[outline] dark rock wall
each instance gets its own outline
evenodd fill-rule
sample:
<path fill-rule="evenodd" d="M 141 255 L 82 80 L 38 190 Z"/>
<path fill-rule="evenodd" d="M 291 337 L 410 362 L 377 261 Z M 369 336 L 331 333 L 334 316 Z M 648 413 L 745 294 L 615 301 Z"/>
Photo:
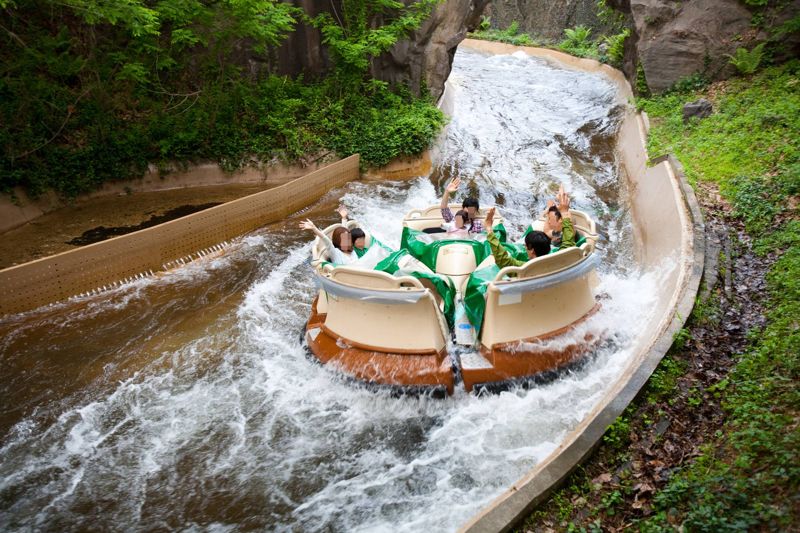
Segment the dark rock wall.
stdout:
<path fill-rule="evenodd" d="M 480 21 L 481 14 L 489 0 L 446 0 L 436 6 L 428 19 L 406 39 L 399 42 L 387 53 L 373 60 L 371 66 L 371 73 L 375 78 L 394 84 L 405 84 L 414 94 L 419 94 L 421 88 L 426 88 L 434 98 L 438 98 L 443 91 L 457 46 Z M 298 27 L 271 57 L 251 57 L 247 59 L 249 71 L 254 74 L 266 69 L 272 72 L 293 76 L 302 75 L 309 79 L 319 78 L 330 70 L 332 63 L 324 45 L 319 30 L 299 23 Z M 341 11 L 341 6 L 336 2 L 321 2 L 313 0 L 293 0 L 292 4 L 301 7 L 311 16 L 324 12 Z M 408 5 L 416 0 L 403 0 Z"/>
<path fill-rule="evenodd" d="M 711 80 L 723 79 L 737 72 L 729 62 L 729 55 L 734 55 L 737 48 L 742 47 L 749 49 L 769 38 L 768 32 L 753 27 L 753 13 L 740 0 L 691 0 L 682 2 L 667 0 L 608 0 L 609 5 L 631 16 L 633 25 L 631 37 L 627 40 L 623 70 L 633 85 L 636 76 L 637 66 L 641 64 L 650 90 L 657 93 L 664 91 L 683 78 L 697 74 Z M 779 8 L 764 11 L 765 27 L 774 27 L 800 13 L 800 0 L 782 4 Z M 782 44 L 786 56 L 797 55 L 798 35 L 787 37 Z"/>
<path fill-rule="evenodd" d="M 458 45 L 466 36 L 467 32 L 476 29 L 484 9 L 489 0 L 447 0 L 438 5 L 427 20 L 408 39 L 398 43 L 386 54 L 374 60 L 371 69 L 374 77 L 394 84 L 402 83 L 408 86 L 416 95 L 420 90 L 425 87 L 436 100 L 440 97 L 444 89 L 444 85 L 450 72 L 454 55 Z"/>
<path fill-rule="evenodd" d="M 527 33 L 535 37 L 551 41 L 557 41 L 564 38 L 564 29 L 582 25 L 592 28 L 592 36 L 596 37 L 607 32 L 609 28 L 598 18 L 596 0 L 568 0 L 558 1 L 536 0 L 494 0 L 490 6 L 491 26 L 498 29 L 507 29 L 515 20 L 519 25 L 520 31 Z"/>

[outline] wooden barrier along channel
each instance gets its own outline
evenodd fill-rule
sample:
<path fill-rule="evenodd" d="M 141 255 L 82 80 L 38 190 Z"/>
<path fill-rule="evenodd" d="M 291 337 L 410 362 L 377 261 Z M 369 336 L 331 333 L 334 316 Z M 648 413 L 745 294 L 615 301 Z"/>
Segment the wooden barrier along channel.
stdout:
<path fill-rule="evenodd" d="M 0 271 L 0 316 L 28 311 L 41 306 L 82 294 L 109 288 L 121 282 L 146 276 L 169 268 L 179 261 L 213 250 L 229 240 L 254 230 L 268 223 L 278 221 L 311 204 L 332 189 L 359 178 L 359 155 L 353 155 L 280 186 L 204 210 L 169 222 L 73 250 L 8 268 Z"/>

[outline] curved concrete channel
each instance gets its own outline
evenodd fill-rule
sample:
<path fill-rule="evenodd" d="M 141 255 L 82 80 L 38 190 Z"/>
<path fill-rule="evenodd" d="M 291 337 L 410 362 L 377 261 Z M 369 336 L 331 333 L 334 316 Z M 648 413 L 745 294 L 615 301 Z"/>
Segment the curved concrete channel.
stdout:
<path fill-rule="evenodd" d="M 31 354 L 12 357 L 14 349 L 31 344 L 54 354 L 43 357 L 43 368 L 59 370 L 60 360 L 85 357 L 86 343 L 107 344 L 102 336 L 82 338 L 64 325 L 47 332 L 64 312 L 77 326 L 107 330 L 108 346 L 99 347 L 84 368 L 77 364 L 63 373 L 87 384 L 31 392 L 31 400 L 19 404 L 34 414 L 3 414 L 6 442 L 0 447 L 0 502 L 8 490 L 27 501 L 13 501 L 17 524 L 67 525 L 80 520 L 81 499 L 102 487 L 105 476 L 128 474 L 132 492 L 121 491 L 133 503 L 143 499 L 135 513 L 119 501 L 97 527 L 134 516 L 142 529 L 169 520 L 172 507 L 192 510 L 192 499 L 200 496 L 186 486 L 215 486 L 217 471 L 234 473 L 246 481 L 242 515 L 232 514 L 226 491 L 214 492 L 221 507 L 206 523 L 247 523 L 260 528 L 315 528 L 362 530 L 368 525 L 392 529 L 413 508 L 406 529 L 432 526 L 450 530 L 462 525 L 454 522 L 476 511 L 472 485 L 484 490 L 477 500 L 486 506 L 462 527 L 464 531 L 507 531 L 537 504 L 591 452 L 605 430 L 630 403 L 670 346 L 694 305 L 703 265 L 704 244 L 701 212 L 675 160 L 665 156 L 649 167 L 645 145 L 647 118 L 637 114 L 631 105 L 631 87 L 614 68 L 547 50 L 467 40 L 462 49 L 488 55 L 524 54 L 549 61 L 560 69 L 588 72 L 608 80 L 615 87 L 616 106 L 622 112 L 615 139 L 620 176 L 624 178 L 630 208 L 631 253 L 640 270 L 662 272 L 650 301 L 647 314 L 626 317 L 636 325 L 622 365 L 611 370 L 616 374 L 594 389 L 600 397 L 564 435 L 551 429 L 548 434 L 558 445 L 515 444 L 521 450 L 533 450 L 535 466 L 518 479 L 518 449 L 512 456 L 492 452 L 493 441 L 474 443 L 504 429 L 505 421 L 490 420 L 498 409 L 533 409 L 545 402 L 539 398 L 560 392 L 547 389 L 490 399 L 463 395 L 435 404 L 425 400 L 396 400 L 354 389 L 331 378 L 330 373 L 310 365 L 292 330 L 302 322 L 314 288 L 298 279 L 308 255 L 307 236 L 296 230 L 296 218 L 248 236 L 230 254 L 227 264 L 219 258 L 182 270 L 191 270 L 165 279 L 139 282 L 133 290 L 107 296 L 110 305 L 86 299 L 0 324 L 0 333 L 9 332 L 0 348 L 21 371 L 12 379 L 25 384 L 36 372 L 27 374 Z M 384 233 L 403 216 L 399 208 L 434 201 L 435 191 L 429 180 L 380 184 L 353 182 L 337 189 L 341 198 L 327 197 L 315 204 L 307 216 L 322 217 L 340 200 Z M 504 196 L 504 209 L 531 212 L 531 189 L 510 190 Z M 210 457 L 221 462 L 206 472 L 208 459 L 182 459 L 169 454 L 185 450 L 189 458 L 215 438 L 222 447 Z M 259 522 L 246 514 L 269 503 L 280 510 Z M 288 460 L 263 435 L 276 434 L 277 444 L 304 453 Z M 40 482 L 52 462 L 64 470 L 63 480 Z M 386 510 L 364 512 L 364 506 L 374 505 L 372 493 L 380 488 Z M 454 90 L 449 81 L 440 105 L 445 112 L 452 112 Z M 497 442 L 530 439 L 530 433 L 508 431 Z M 191 278 L 220 278 L 219 286 L 189 285 Z M 47 343 L 63 337 L 70 347 L 57 354 Z M 321 477 L 294 474 L 295 460 Z M 169 473 L 170 465 L 182 467 L 193 475 L 185 479 Z M 387 477 L 407 489 L 381 487 L 375 480 Z M 459 432 L 480 429 L 466 448 Z M 56 398 L 37 418 L 39 398 Z M 491 454 L 488 468 L 476 468 L 470 463 Z M 298 390 L 308 385 L 318 387 L 313 399 Z M 339 432 L 340 416 L 355 429 Z M 377 452 L 362 442 L 376 440 L 382 446 Z M 441 155 L 436 149 L 430 151 L 435 168 Z M 318 421 L 308 428 L 297 421 L 306 418 Z M 156 490 L 166 485 L 187 495 Z M 430 470 L 447 472 L 430 482 Z M 292 301 L 284 304 L 276 296 L 292 294 Z M 261 485 L 263 473 L 273 486 L 268 490 Z M 25 450 L 47 450 L 45 459 Z M 443 504 L 442 490 L 456 495 Z M 503 469 L 503 484 L 491 483 Z M 158 444 L 142 458 L 142 447 Z M 210 409 L 197 407 L 216 398 Z M 464 455 L 451 461 L 453 449 Z M 261 466 L 251 475 L 253 461 Z"/>
<path fill-rule="evenodd" d="M 599 442 L 608 426 L 620 415 L 644 385 L 672 344 L 675 334 L 681 329 L 692 310 L 702 275 L 705 249 L 702 214 L 693 191 L 674 157 L 665 156 L 649 162 L 646 149 L 647 119 L 632 108 L 632 89 L 620 72 L 592 60 L 581 59 L 551 50 L 515 47 L 499 43 L 468 40 L 462 46 L 493 54 L 509 54 L 521 50 L 530 55 L 557 62 L 567 68 L 602 73 L 616 85 L 621 102 L 627 106 L 618 137 L 618 148 L 631 191 L 631 205 L 635 222 L 637 255 L 644 268 L 651 268 L 667 262 L 675 262 L 677 266 L 661 286 L 657 298 L 656 311 L 650 321 L 642 325 L 642 333 L 636 341 L 635 355 L 598 404 L 549 456 L 521 478 L 464 526 L 461 531 L 478 532 L 506 531 L 528 514 L 582 462 Z"/>

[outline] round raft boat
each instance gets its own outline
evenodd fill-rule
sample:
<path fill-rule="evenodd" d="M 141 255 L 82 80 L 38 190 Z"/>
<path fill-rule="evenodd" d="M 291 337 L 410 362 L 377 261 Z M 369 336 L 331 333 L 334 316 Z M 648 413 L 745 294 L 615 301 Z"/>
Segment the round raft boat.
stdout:
<path fill-rule="evenodd" d="M 581 211 L 571 210 L 573 224 L 579 235 L 578 246 L 559 250 L 516 267 L 497 268 L 485 235 L 476 235 L 474 239 L 450 239 L 447 234 L 427 234 L 423 230 L 439 227 L 443 222 L 439 205 L 409 212 L 404 219 L 401 249 L 393 252 L 367 234 L 368 252 L 353 266 L 335 266 L 329 263 L 324 244 L 317 238 L 312 249 L 312 265 L 319 288 L 306 329 L 306 340 L 312 354 L 322 363 L 331 365 L 352 379 L 371 385 L 437 395 L 451 394 L 459 381 L 467 391 L 500 389 L 553 372 L 577 362 L 591 351 L 599 337 L 591 333 L 576 335 L 575 328 L 599 308 L 595 298 L 597 255 L 593 252 L 597 236 L 594 220 Z M 503 246 L 518 259 L 527 260 L 523 244 L 507 243 L 501 217 L 495 216 L 495 230 Z M 323 230 L 328 236 L 341 224 L 335 224 Z M 533 229 L 541 229 L 542 219 L 531 224 Z"/>

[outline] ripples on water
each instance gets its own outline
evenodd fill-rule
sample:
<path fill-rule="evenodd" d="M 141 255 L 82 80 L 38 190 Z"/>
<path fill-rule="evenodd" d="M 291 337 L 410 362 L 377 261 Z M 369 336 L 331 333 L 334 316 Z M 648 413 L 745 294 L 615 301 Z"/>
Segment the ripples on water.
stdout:
<path fill-rule="evenodd" d="M 223 257 L 204 261 L 88 299 L 80 299 L 0 321 L 2 375 L 0 429 L 0 529 L 138 529 L 177 528 L 370 531 L 454 530 L 546 456 L 596 403 L 631 357 L 631 342 L 650 313 L 660 274 L 639 272 L 632 260 L 632 232 L 612 145 L 618 113 L 611 84 L 595 76 L 557 68 L 523 54 L 489 57 L 459 50 L 451 77 L 456 101 L 439 168 L 431 178 L 380 184 L 353 183 L 332 194 L 309 213 L 321 222 L 333 222 L 332 209 L 338 195 L 358 220 L 386 244 L 398 246 L 402 215 L 411 208 L 436 203 L 444 182 L 457 173 L 479 194 L 482 205 L 501 204 L 512 237 L 516 238 L 561 182 L 573 191 L 575 207 L 594 214 L 606 235 L 600 279 L 604 307 L 586 327 L 608 331 L 611 341 L 581 368 L 545 385 L 478 398 L 461 392 L 449 399 L 395 398 L 358 389 L 311 361 L 300 339 L 315 291 L 307 264 L 310 246 L 294 220 L 271 226 L 237 242 Z"/>

